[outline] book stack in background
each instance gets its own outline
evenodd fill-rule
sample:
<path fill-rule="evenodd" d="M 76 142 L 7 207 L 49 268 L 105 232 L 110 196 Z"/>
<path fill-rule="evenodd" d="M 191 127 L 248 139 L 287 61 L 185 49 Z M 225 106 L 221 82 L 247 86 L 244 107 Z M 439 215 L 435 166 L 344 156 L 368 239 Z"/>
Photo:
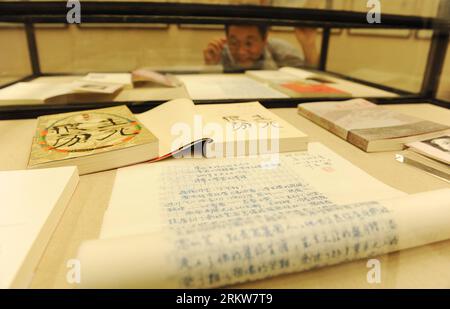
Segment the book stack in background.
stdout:
<path fill-rule="evenodd" d="M 414 117 L 384 108 L 363 99 L 353 99 L 353 100 L 334 102 L 321 102 L 307 103 L 298 105 L 298 113 L 308 119 L 338 136 L 359 148 L 367 152 L 397 151 L 405 149 L 405 144 L 426 139 L 434 138 L 442 135 L 449 127 L 444 125 Z"/>
<path fill-rule="evenodd" d="M 396 159 L 400 162 L 419 168 L 433 175 L 446 180 L 446 181 L 450 181 L 450 130 L 447 133 L 437 137 L 407 144 L 408 149 L 396 155 Z"/>

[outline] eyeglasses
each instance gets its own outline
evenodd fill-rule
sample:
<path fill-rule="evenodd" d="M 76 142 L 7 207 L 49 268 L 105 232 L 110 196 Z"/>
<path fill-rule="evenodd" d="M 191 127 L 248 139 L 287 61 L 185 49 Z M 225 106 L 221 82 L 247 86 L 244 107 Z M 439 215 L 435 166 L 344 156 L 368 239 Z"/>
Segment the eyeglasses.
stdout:
<path fill-rule="evenodd" d="M 236 50 L 241 48 L 241 42 L 235 39 L 230 39 L 228 42 L 228 44 L 230 48 Z M 251 40 L 245 40 L 242 45 L 243 48 L 248 50 L 251 49 L 256 45 L 256 42 L 257 41 L 249 39 Z"/>

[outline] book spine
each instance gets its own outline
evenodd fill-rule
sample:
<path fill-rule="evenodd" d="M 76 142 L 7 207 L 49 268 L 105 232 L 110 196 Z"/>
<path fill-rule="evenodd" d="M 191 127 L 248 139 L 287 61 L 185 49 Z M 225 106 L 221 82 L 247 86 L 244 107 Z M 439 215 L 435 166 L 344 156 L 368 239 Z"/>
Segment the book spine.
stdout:
<path fill-rule="evenodd" d="M 441 171 L 430 166 L 428 166 L 422 163 L 415 160 L 411 159 L 406 155 L 404 155 L 404 160 L 403 162 L 410 165 L 423 170 L 429 173 L 439 177 L 448 180 L 446 181 L 450 181 L 450 175 L 447 173 Z"/>
<path fill-rule="evenodd" d="M 347 141 L 350 143 L 363 150 L 367 152 L 369 152 L 368 148 L 369 144 L 369 142 L 368 140 L 363 138 L 362 136 L 358 135 L 351 131 L 348 132 Z"/>

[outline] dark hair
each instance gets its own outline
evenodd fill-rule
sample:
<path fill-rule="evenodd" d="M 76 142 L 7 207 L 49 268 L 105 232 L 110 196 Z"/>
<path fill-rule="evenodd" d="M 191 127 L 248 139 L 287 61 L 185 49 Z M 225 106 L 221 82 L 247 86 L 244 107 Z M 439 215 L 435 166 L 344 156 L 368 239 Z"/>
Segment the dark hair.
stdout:
<path fill-rule="evenodd" d="M 225 27 L 226 34 L 228 35 L 229 29 L 229 27 L 234 26 L 252 26 L 257 27 L 258 30 L 260 34 L 263 39 L 266 38 L 268 31 L 268 27 L 264 25 L 239 24 L 226 24 Z"/>

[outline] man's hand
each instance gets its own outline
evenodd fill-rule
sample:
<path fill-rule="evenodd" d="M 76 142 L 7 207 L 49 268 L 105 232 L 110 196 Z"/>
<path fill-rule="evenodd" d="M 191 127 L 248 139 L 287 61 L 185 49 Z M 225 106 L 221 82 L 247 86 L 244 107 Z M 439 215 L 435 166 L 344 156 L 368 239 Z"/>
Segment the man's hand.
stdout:
<path fill-rule="evenodd" d="M 204 60 L 205 64 L 210 65 L 215 65 L 220 64 L 222 51 L 226 43 L 226 39 L 224 38 L 219 38 L 221 39 L 216 39 L 210 42 L 207 47 L 203 50 Z"/>
<path fill-rule="evenodd" d="M 317 30 L 314 28 L 295 28 L 295 34 L 297 38 L 297 39 L 302 46 L 306 46 L 309 47 L 315 45 L 317 36 Z"/>
<path fill-rule="evenodd" d="M 295 34 L 297 39 L 302 47 L 305 57 L 306 63 L 312 66 L 317 66 L 319 62 L 319 55 L 317 51 L 316 45 L 317 35 L 317 30 L 314 28 L 295 28 Z"/>

